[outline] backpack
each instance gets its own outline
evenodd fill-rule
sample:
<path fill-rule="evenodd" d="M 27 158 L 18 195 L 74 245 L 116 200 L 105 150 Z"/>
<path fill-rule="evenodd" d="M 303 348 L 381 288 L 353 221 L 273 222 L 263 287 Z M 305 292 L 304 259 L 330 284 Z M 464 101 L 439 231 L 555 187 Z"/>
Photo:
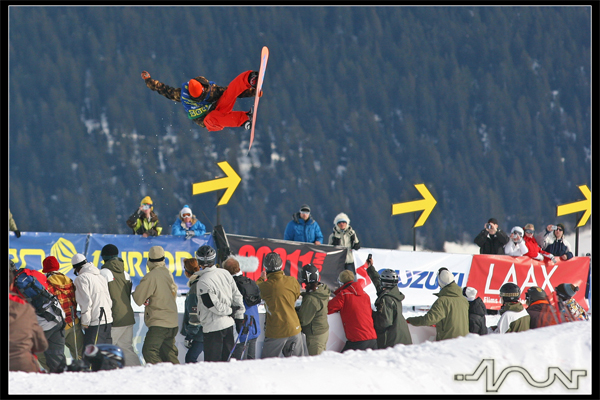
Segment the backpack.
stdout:
<path fill-rule="evenodd" d="M 237 285 L 238 289 L 242 295 L 245 303 L 249 307 L 260 304 L 261 300 L 260 291 L 256 283 L 251 279 L 242 275 L 234 276 L 234 279 Z"/>
<path fill-rule="evenodd" d="M 40 281 L 33 276 L 25 273 L 23 268 L 18 271 L 14 279 L 14 284 L 20 294 L 24 296 L 27 302 L 33 306 L 37 315 L 49 321 L 54 321 L 61 325 L 66 325 L 64 319 L 62 316 L 62 309 L 58 300 L 58 299 L 45 288 Z"/>

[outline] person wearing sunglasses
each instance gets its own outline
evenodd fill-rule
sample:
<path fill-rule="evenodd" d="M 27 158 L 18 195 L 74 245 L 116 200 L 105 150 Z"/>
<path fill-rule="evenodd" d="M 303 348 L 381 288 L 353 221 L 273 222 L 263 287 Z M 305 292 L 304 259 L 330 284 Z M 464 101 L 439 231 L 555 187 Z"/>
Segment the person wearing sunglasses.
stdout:
<path fill-rule="evenodd" d="M 543 250 L 538 243 L 534 236 L 535 232 L 535 229 L 533 224 L 530 223 L 524 226 L 524 240 L 527 246 L 528 251 L 525 255 L 542 262 L 546 259 L 550 259 L 555 264 L 555 256 L 548 252 Z"/>
<path fill-rule="evenodd" d="M 511 229 L 510 240 L 505 244 L 504 249 L 504 253 L 511 256 L 515 257 L 519 257 L 524 255 L 528 253 L 528 249 L 526 244 L 524 240 L 523 241 L 524 232 L 522 228 L 518 226 L 516 226 Z"/>
<path fill-rule="evenodd" d="M 206 231 L 205 225 L 201 223 L 192 212 L 192 211 L 188 205 L 184 205 L 179 214 L 178 217 L 172 226 L 171 234 L 175 236 L 185 236 L 185 239 L 189 239 L 196 236 L 204 235 Z"/>
<path fill-rule="evenodd" d="M 574 257 L 570 243 L 564 238 L 565 228 L 563 224 L 560 223 L 556 225 L 548 225 L 546 228 L 546 232 L 544 236 L 544 240 L 542 245 L 542 249 L 565 261 Z"/>

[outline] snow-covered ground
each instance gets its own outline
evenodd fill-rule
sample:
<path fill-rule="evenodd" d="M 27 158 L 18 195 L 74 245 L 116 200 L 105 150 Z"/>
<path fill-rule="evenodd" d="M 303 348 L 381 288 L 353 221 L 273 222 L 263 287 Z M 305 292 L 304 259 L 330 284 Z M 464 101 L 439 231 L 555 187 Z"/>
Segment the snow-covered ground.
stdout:
<path fill-rule="evenodd" d="M 232 361 L 228 363 L 203 363 L 176 365 L 165 363 L 140 367 L 127 367 L 121 370 L 90 372 L 69 372 L 61 374 L 40 374 L 9 371 L 9 394 L 51 395 L 126 394 L 202 395 L 211 394 L 295 394 L 308 395 L 361 394 L 483 394 L 487 393 L 510 394 L 592 394 L 591 322 L 574 322 L 519 333 L 481 336 L 473 335 L 451 340 L 406 346 L 401 345 L 385 350 L 350 351 L 343 354 L 329 351 L 315 357 L 283 358 L 259 360 Z M 486 365 L 490 368 L 481 375 L 474 373 Z"/>
<path fill-rule="evenodd" d="M 328 350 L 317 357 L 284 358 L 257 360 L 233 360 L 229 363 L 163 364 L 124 368 L 120 370 L 93 372 L 68 372 L 61 374 L 41 374 L 18 372 L 9 372 L 8 394 L 41 395 L 125 395 L 163 394 L 168 395 L 245 394 L 314 395 L 357 394 L 361 395 L 386 394 L 484 394 L 488 393 L 509 394 L 592 394 L 592 321 L 570 323 L 513 334 L 479 336 L 475 335 L 438 342 L 430 342 L 375 351 L 351 351 L 343 354 Z M 580 234 L 580 253 L 591 252 L 591 236 Z M 457 245 L 445 251 L 456 253 L 470 252 Z M 494 325 L 498 316 L 487 316 L 488 326 Z M 404 309 L 405 317 L 424 313 Z"/>

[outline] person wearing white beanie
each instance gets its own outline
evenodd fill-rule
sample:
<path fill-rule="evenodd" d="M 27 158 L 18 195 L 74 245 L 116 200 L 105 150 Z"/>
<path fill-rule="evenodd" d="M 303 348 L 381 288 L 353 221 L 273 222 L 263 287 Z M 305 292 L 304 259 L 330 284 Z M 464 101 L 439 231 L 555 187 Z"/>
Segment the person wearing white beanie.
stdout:
<path fill-rule="evenodd" d="M 461 288 L 456 283 L 453 275 L 447 268 L 443 267 L 438 272 L 438 283 L 441 289 L 439 293 L 434 293 L 438 298 L 432 305 L 430 309 L 425 315 L 421 316 L 407 318 L 407 322 L 416 326 L 436 326 L 436 341 L 454 338 L 461 336 L 466 336 L 469 332 L 469 304 L 466 298 L 463 296 Z"/>
<path fill-rule="evenodd" d="M 178 217 L 172 226 L 171 230 L 171 234 L 175 236 L 185 236 L 185 239 L 188 239 L 202 235 L 204 235 L 206 231 L 205 225 L 200 222 L 192 212 L 191 208 L 187 205 L 184 206 L 179 213 Z"/>
<path fill-rule="evenodd" d="M 463 288 L 463 294 L 469 302 L 469 332 L 475 334 L 484 335 L 488 333 L 486 322 L 486 317 L 487 311 L 482 299 L 477 296 L 477 291 L 474 287 L 468 287 Z"/>
<path fill-rule="evenodd" d="M 347 214 L 341 212 L 334 219 L 334 224 L 333 231 L 330 235 L 328 241 L 329 245 L 339 246 L 348 248 L 344 268 L 345 270 L 349 270 L 355 273 L 355 268 L 353 250 L 357 250 L 360 249 L 360 242 L 356 234 L 356 233 L 350 225 L 350 220 Z"/>

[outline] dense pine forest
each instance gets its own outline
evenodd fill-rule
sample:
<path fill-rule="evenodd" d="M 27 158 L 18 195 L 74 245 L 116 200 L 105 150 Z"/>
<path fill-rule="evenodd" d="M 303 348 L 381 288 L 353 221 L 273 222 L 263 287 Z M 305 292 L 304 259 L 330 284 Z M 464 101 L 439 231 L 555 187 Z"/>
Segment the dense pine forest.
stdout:
<path fill-rule="evenodd" d="M 556 217 L 556 206 L 582 199 L 578 185 L 591 185 L 591 7 L 270 7 L 105 7 L 11 6 L 8 19 L 9 69 L 9 206 L 20 231 L 129 234 L 125 221 L 146 195 L 151 197 L 166 234 L 185 203 L 210 230 L 219 221 L 228 233 L 282 239 L 285 226 L 303 202 L 308 204 L 327 238 L 339 211 L 347 213 L 364 247 L 391 248 L 412 243 L 414 214 L 392 215 L 392 204 L 421 199 L 414 185 L 424 183 L 438 202 L 425 224 L 417 230 L 417 242 L 430 250 L 442 250 L 444 241 L 472 241 L 489 217 L 496 217 L 503 229 L 532 222 L 538 228 L 559 221 L 572 229 L 576 216 Z M 270 57 L 259 107 L 255 141 L 248 154 L 249 133 L 242 128 L 227 128 L 220 132 L 208 132 L 188 120 L 182 106 L 148 89 L 139 75 L 145 69 L 155 78 L 175 88 L 199 74 L 224 87 L 242 71 L 259 69 L 261 47 L 269 46 Z M 243 179 L 227 206 L 215 207 L 222 191 L 192 196 L 192 184 L 224 176 L 216 163 L 226 160 Z M 240 98 L 234 109 L 249 110 L 253 100 Z"/>

